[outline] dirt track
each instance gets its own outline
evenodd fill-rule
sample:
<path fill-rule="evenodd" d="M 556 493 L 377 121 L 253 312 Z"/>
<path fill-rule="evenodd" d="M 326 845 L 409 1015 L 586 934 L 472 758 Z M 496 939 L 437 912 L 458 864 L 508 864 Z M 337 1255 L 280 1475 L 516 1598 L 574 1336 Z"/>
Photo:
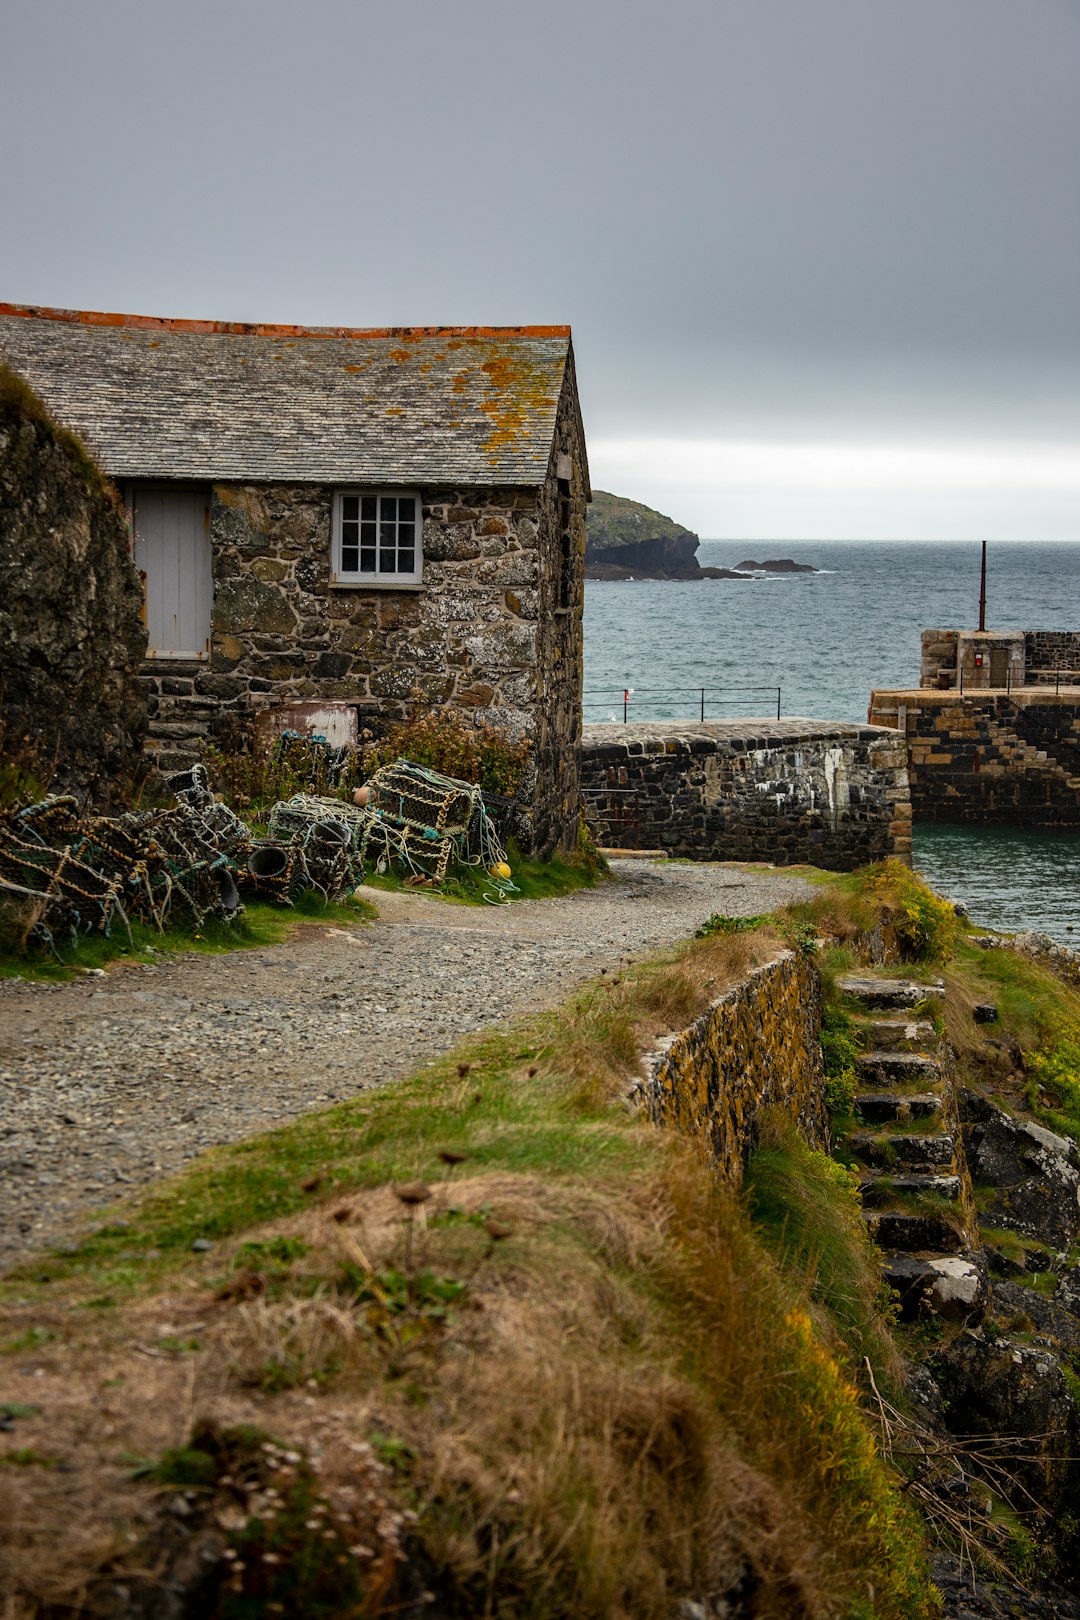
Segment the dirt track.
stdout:
<path fill-rule="evenodd" d="M 304 924 L 281 946 L 219 956 L 188 955 L 153 965 L 118 963 L 106 974 L 54 986 L 0 981 L 0 1259 L 77 1229 L 82 1217 L 130 1188 L 170 1172 L 212 1144 L 238 1139 L 378 1084 L 401 1077 L 471 1032 L 557 999 L 601 967 L 688 936 L 713 911 L 750 916 L 789 902 L 809 892 L 802 881 L 767 868 L 615 860 L 616 882 L 558 899 L 487 908 L 456 907 L 425 896 L 371 892 L 380 920 L 350 929 Z"/>

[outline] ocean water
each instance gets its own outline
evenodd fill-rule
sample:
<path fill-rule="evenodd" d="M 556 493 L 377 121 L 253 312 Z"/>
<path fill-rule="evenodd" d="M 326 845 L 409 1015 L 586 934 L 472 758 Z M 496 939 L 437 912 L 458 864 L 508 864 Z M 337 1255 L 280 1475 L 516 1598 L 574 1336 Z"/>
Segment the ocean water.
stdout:
<path fill-rule="evenodd" d="M 586 721 L 623 717 L 622 691 L 630 689 L 629 718 L 699 718 L 704 687 L 706 718 L 776 715 L 778 687 L 781 715 L 865 722 L 872 688 L 918 686 L 921 629 L 978 624 L 980 548 L 978 542 L 704 542 L 698 553 L 702 565 L 731 567 L 746 557 L 787 557 L 816 566 L 818 574 L 758 577 L 745 581 L 586 581 L 583 706 Z M 1006 830 L 915 826 L 915 862 L 939 891 L 966 904 L 974 918 L 988 926 L 1041 929 L 1066 943 L 1080 943 L 1070 928 L 1080 929 L 1080 835 Z M 1080 629 L 1080 543 L 1030 543 L 988 545 L 987 624 L 993 628 Z"/>

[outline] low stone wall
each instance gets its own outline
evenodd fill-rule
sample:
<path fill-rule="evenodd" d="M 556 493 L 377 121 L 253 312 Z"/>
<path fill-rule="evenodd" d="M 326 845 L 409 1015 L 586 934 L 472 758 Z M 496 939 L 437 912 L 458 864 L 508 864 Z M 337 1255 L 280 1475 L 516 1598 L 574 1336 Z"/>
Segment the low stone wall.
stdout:
<path fill-rule="evenodd" d="M 719 997 L 694 1024 L 674 1036 L 649 1058 L 647 1073 L 632 1094 L 654 1122 L 703 1140 L 719 1176 L 733 1187 L 739 1185 L 762 1110 L 777 1107 L 789 1113 L 810 1145 L 827 1151 L 829 1136 L 820 1041 L 822 997 L 819 975 L 806 957 L 787 950 L 776 959 L 752 971 L 745 980 Z"/>
<path fill-rule="evenodd" d="M 922 689 L 873 692 L 869 715 L 876 724 L 894 727 L 906 740 L 913 812 L 916 819 L 954 823 L 1013 823 L 1034 827 L 1080 827 L 1080 688 L 1064 689 L 1058 694 L 1045 687 L 1027 687 L 1010 691 L 936 692 Z"/>
<path fill-rule="evenodd" d="M 695 859 L 760 860 L 782 865 L 807 862 L 832 870 L 847 870 L 892 855 L 910 861 L 910 809 L 905 752 L 893 735 L 881 728 L 801 719 L 694 724 L 670 723 L 584 726 L 582 750 L 582 782 L 586 811 L 608 844 L 664 849 L 668 854 Z"/>

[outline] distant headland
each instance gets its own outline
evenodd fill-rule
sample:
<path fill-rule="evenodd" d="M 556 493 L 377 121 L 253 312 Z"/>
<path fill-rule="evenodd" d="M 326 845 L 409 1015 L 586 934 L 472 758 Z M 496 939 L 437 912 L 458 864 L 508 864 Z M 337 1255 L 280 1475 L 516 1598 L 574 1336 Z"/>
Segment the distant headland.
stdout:
<path fill-rule="evenodd" d="M 627 579 L 688 580 L 704 579 L 747 580 L 757 573 L 816 573 L 816 569 L 788 558 L 761 562 L 745 561 L 732 568 L 701 566 L 696 555 L 700 542 L 698 535 L 663 514 L 642 504 L 604 491 L 595 490 L 587 514 L 585 577 L 610 580 Z"/>

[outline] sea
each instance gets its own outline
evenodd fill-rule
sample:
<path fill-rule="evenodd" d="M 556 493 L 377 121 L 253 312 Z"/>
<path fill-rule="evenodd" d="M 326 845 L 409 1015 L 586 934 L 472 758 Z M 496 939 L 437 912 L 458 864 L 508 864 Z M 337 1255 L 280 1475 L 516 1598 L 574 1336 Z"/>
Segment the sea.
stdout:
<path fill-rule="evenodd" d="M 700 719 L 704 692 L 705 718 L 797 716 L 865 723 L 871 689 L 918 686 L 921 630 L 933 627 L 970 627 L 978 624 L 981 545 L 977 542 L 702 541 L 697 555 L 702 566 L 736 567 L 741 561 L 789 558 L 819 570 L 812 574 L 767 574 L 736 581 L 587 580 L 584 593 L 584 714 L 586 721 L 622 720 L 628 719 Z M 965 905 L 974 920 L 989 928 L 1042 930 L 1063 943 L 1080 945 L 1080 834 L 1007 827 L 979 828 L 914 824 L 914 863 L 936 890 Z M 1080 629 L 1080 542 L 990 542 L 987 548 L 987 626 L 1004 629 Z"/>

